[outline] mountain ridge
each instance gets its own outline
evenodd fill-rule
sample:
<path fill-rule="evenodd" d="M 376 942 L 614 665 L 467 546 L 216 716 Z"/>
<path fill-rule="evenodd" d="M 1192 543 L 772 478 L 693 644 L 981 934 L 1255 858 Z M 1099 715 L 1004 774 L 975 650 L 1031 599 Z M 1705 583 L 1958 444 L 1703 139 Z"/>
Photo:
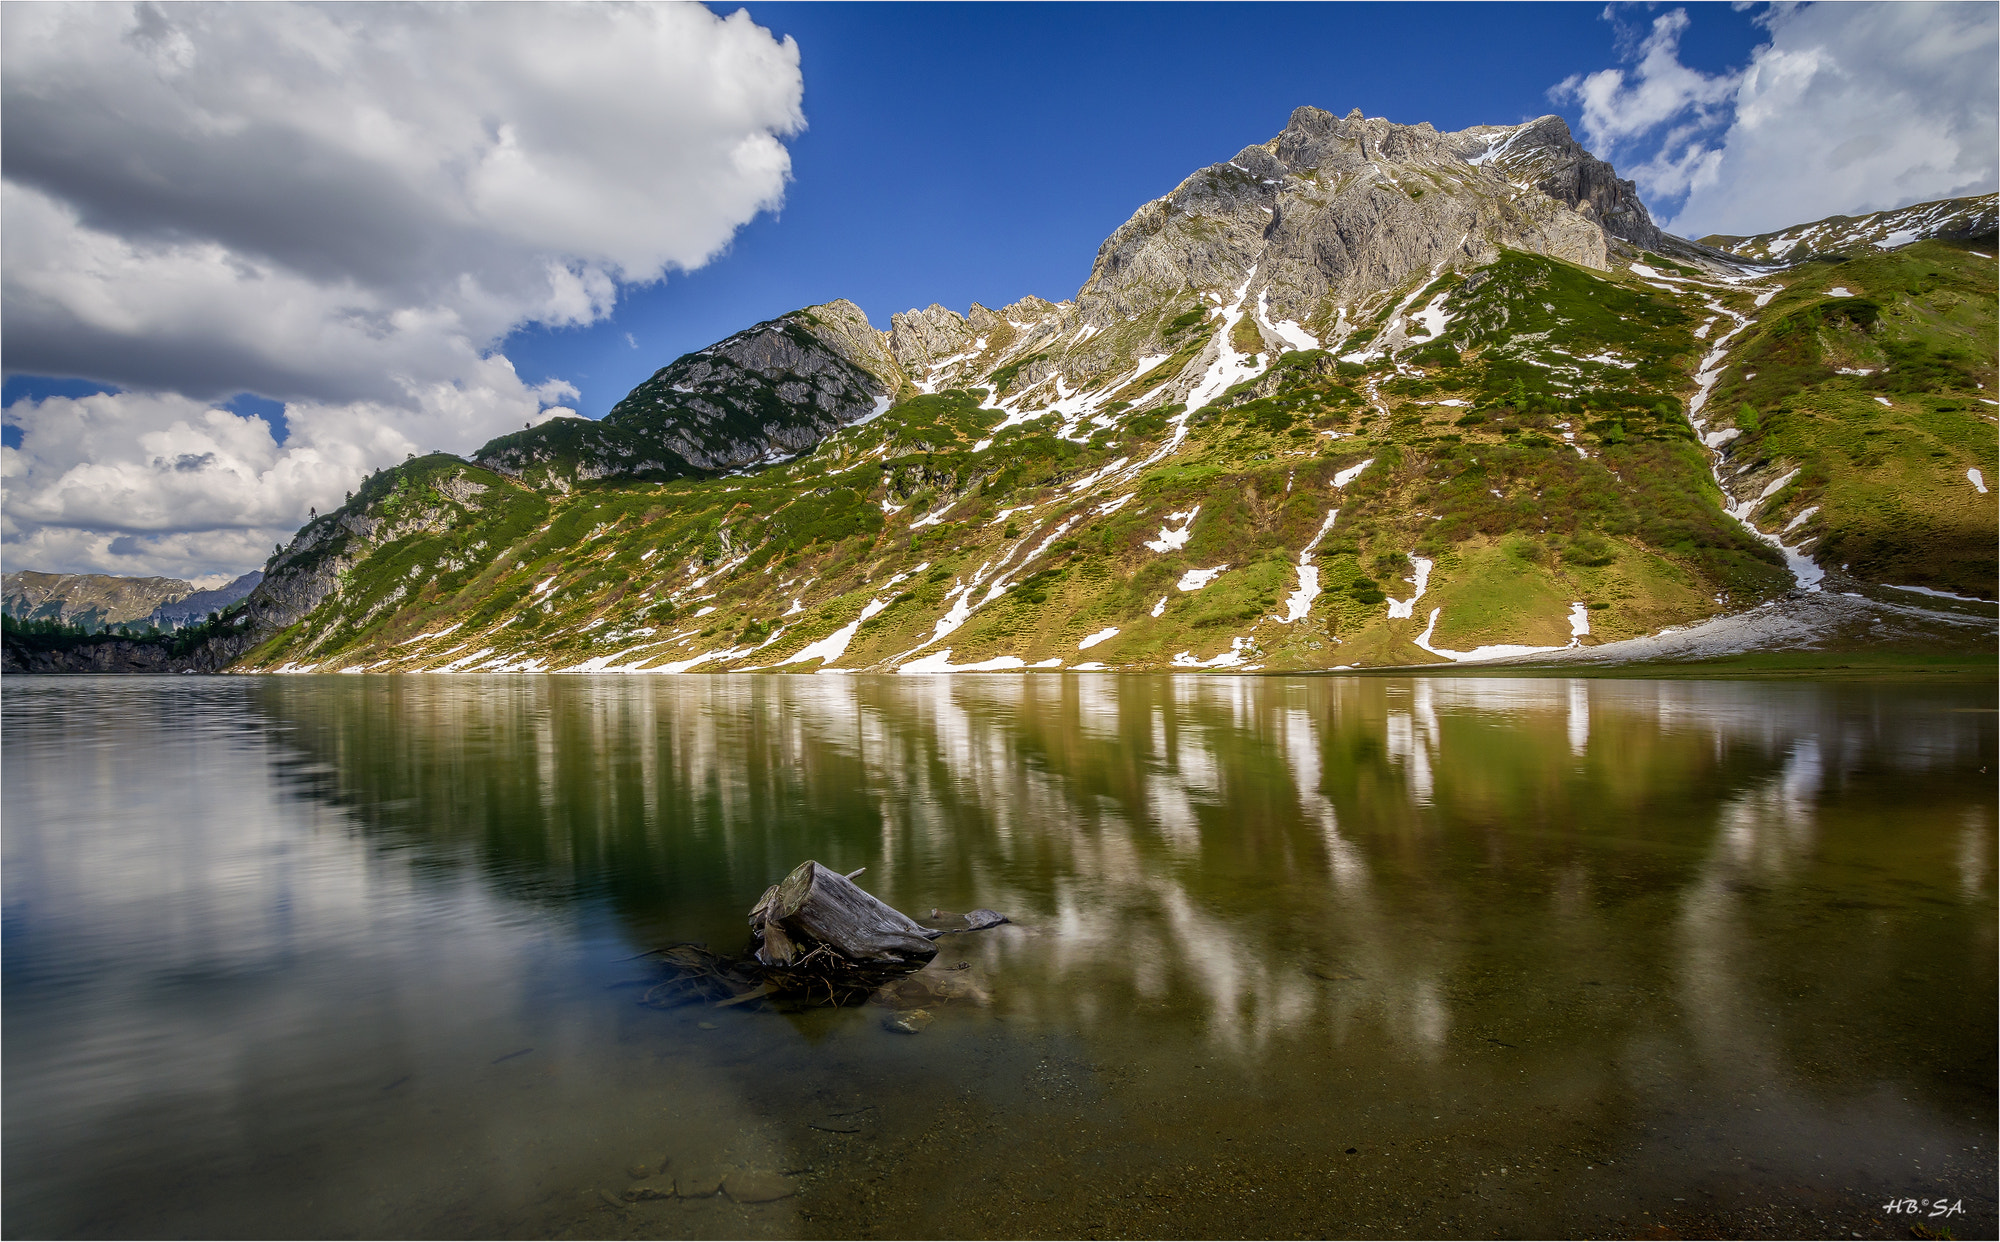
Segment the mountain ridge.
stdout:
<path fill-rule="evenodd" d="M 1921 240 L 1846 260 L 1779 267 L 1660 232 L 1632 187 L 1551 118 L 1453 132 L 1301 107 L 1276 137 L 1192 174 L 1111 233 L 1073 300 L 900 311 L 881 332 L 850 302 L 801 308 L 670 362 L 598 422 L 563 419 L 496 439 L 466 459 L 436 454 L 375 475 L 342 510 L 315 518 L 270 564 L 248 607 L 259 643 L 237 666 L 277 671 L 1094 668 L 1299 668 L 1452 662 L 1635 638 L 1825 586 L 1872 591 L 1883 566 L 1910 566 L 1908 585 L 1992 596 L 1990 497 L 1968 484 L 1995 471 L 1980 390 L 1993 391 L 1992 264 L 1957 243 Z M 1979 200 L 1931 219 L 1979 219 Z"/>
<path fill-rule="evenodd" d="M 167 577 L 132 577 L 92 574 L 59 574 L 17 569 L 0 577 L 0 605 L 8 615 L 20 620 L 50 621 L 97 630 L 118 624 L 142 624 L 154 610 L 188 597 L 197 590 L 191 582 Z"/>

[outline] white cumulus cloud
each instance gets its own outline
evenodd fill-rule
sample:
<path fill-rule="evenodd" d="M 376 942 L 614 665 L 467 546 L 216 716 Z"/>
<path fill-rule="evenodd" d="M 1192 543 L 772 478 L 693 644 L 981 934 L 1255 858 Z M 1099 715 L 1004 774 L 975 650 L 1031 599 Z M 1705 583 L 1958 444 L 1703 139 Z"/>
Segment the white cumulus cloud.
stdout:
<path fill-rule="evenodd" d="M 1582 106 L 1585 139 L 1594 146 L 1610 148 L 1625 140 L 1649 133 L 1664 123 L 1690 114 L 1700 123 L 1710 120 L 1717 105 L 1725 103 L 1733 92 L 1733 80 L 1727 75 L 1709 76 L 1679 63 L 1678 42 L 1690 23 L 1684 9 L 1661 14 L 1635 48 L 1635 64 L 1631 71 L 1614 67 L 1566 79 L 1551 92 L 1561 99 L 1572 99 Z"/>
<path fill-rule="evenodd" d="M 1758 17 L 1769 36 L 1741 70 L 1710 75 L 1679 63 L 1678 43 L 1690 20 L 1682 9 L 1660 15 L 1634 49 L 1631 66 L 1569 77 L 1550 92 L 1556 101 L 1580 104 L 1586 142 L 1633 177 L 1671 231 L 1687 236 L 1758 233 L 1835 214 L 1860 214 L 1934 199 L 1994 191 L 2000 183 L 2000 10 L 1987 3 L 1825 3 L 1775 6 Z"/>
<path fill-rule="evenodd" d="M 85 378 L 125 390 L 96 397 L 17 402 L 5 411 L 22 443 L 5 451 L 4 539 L 10 567 L 197 574 L 252 566 L 314 506 L 331 506 L 367 471 L 429 449 L 465 451 L 576 396 L 567 383 L 524 384 L 496 344 L 523 324 L 588 324 L 611 313 L 620 286 L 703 265 L 753 216 L 780 204 L 791 165 L 783 140 L 803 128 L 798 50 L 737 13 L 724 19 L 697 5 L 214 5 L 10 5 L 0 10 L 0 345 L 9 374 Z M 284 402 L 287 433 L 212 404 L 246 390 Z"/>

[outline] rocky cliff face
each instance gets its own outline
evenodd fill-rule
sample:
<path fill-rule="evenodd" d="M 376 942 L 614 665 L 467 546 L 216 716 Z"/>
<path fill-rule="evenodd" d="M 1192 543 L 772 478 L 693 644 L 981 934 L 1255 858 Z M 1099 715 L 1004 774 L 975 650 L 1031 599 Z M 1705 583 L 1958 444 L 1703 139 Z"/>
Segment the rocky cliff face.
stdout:
<path fill-rule="evenodd" d="M 1595 157 L 1574 140 L 1563 118 L 1547 115 L 1529 123 L 1508 127 L 1480 126 L 1446 136 L 1457 153 L 1471 164 L 1493 168 L 1517 184 L 1531 184 L 1535 189 L 1600 226 L 1608 234 L 1645 249 L 1660 249 L 1669 237 L 1655 226 L 1632 181 L 1619 179 L 1611 165 Z"/>
<path fill-rule="evenodd" d="M 1559 200 L 1514 182 L 1498 165 L 1472 163 L 1471 142 L 1460 135 L 1440 135 L 1429 125 L 1404 126 L 1354 113 L 1342 119 L 1315 108 L 1300 108 L 1280 135 L 1188 178 L 1170 194 L 1146 206 L 1108 239 L 1078 300 L 1085 322 L 1108 329 L 1116 317 L 1152 313 L 1175 292 L 1217 293 L 1249 282 L 1247 293 L 1265 299 L 1270 314 L 1300 323 L 1323 338 L 1336 336 L 1340 309 L 1356 311 L 1421 274 L 1490 261 L 1501 247 L 1551 255 L 1601 269 L 1606 264 L 1603 230 Z"/>
<path fill-rule="evenodd" d="M 309 649 L 337 638 L 341 628 L 366 624 L 382 613 L 476 575 L 496 554 L 495 540 L 516 536 L 546 515 L 548 505 L 539 493 L 449 455 L 435 454 L 372 476 L 342 508 L 314 519 L 265 567 L 263 579 L 246 598 L 250 632 L 262 639 L 299 625 L 298 642 Z M 340 622 L 317 626 L 307 619 L 323 607 Z M 483 539 L 463 534 L 474 525 L 484 528 Z M 395 550 L 386 562 L 379 557 L 386 548 Z"/>
<path fill-rule="evenodd" d="M 893 355 L 902 366 L 918 372 L 927 372 L 948 360 L 965 353 L 975 336 L 966 318 L 934 302 L 930 307 L 920 310 L 914 309 L 892 315 L 888 343 Z M 974 313 L 985 309 L 975 304 Z"/>
<path fill-rule="evenodd" d="M 625 432 L 657 440 L 703 470 L 731 469 L 804 451 L 832 431 L 879 411 L 904 381 L 899 367 L 857 306 L 843 300 L 766 322 L 665 367 L 612 408 L 605 421 Z"/>

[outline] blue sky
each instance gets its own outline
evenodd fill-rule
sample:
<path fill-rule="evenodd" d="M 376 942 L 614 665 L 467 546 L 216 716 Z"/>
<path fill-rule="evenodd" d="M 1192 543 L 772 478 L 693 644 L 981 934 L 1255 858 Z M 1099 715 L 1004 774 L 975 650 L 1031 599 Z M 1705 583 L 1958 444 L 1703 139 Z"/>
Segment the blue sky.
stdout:
<path fill-rule="evenodd" d="M 1562 114 L 1583 143 L 1636 182 L 1658 221 L 1680 234 L 1743 233 L 1996 188 L 2000 169 L 2000 6 L 1923 1 L 1796 6 L 1511 4 L 869 4 L 400 6 L 51 4 L 0 6 L 0 248 L 5 385 L 0 553 L 9 567 L 226 578 L 253 566 L 371 471 L 426 451 L 470 452 L 495 435 L 569 409 L 596 418 L 659 367 L 767 317 L 845 296 L 884 328 L 897 310 L 1074 296 L 1103 240 L 1144 202 L 1279 131 L 1300 104 L 1452 129 Z"/>
<path fill-rule="evenodd" d="M 661 365 L 758 321 L 837 296 L 854 300 L 884 330 L 892 313 L 937 301 L 962 312 L 975 300 L 994 307 L 1030 293 L 1057 300 L 1071 296 L 1087 276 L 1098 245 L 1137 208 L 1194 171 L 1274 135 L 1299 104 L 1454 129 L 1560 113 L 1577 125 L 1579 106 L 1550 100 L 1552 85 L 1615 60 L 1621 25 L 1590 4 L 1366 4 L 789 4 L 709 5 L 720 15 L 744 6 L 758 24 L 799 44 L 808 129 L 789 141 L 793 176 L 780 211 L 759 216 L 708 266 L 623 292 L 612 317 L 582 328 L 523 327 L 499 345 L 527 380 L 565 379 L 579 388 L 578 411 L 596 418 Z M 1682 62 L 1713 73 L 1742 64 L 1760 36 L 1748 12 L 1702 4 L 1680 45 Z M 88 380 L 8 375 L 5 397 L 105 390 Z M 228 407 L 282 420 L 282 405 L 246 392 Z M 1651 11 L 1634 5 L 1628 25 Z"/>
<path fill-rule="evenodd" d="M 754 19 L 801 46 L 808 130 L 791 141 L 794 179 L 781 212 L 743 228 L 730 251 L 701 270 L 624 294 L 613 319 L 587 328 L 518 331 L 503 347 L 526 378 L 565 377 L 581 390 L 578 411 L 596 418 L 661 365 L 765 318 L 840 296 L 854 301 L 884 330 L 892 313 L 937 302 L 963 313 L 973 301 L 996 307 L 1029 293 L 1057 300 L 1072 296 L 1088 275 L 1098 245 L 1139 206 L 1198 169 L 1276 135 L 1299 104 L 1454 129 L 1563 113 L 1576 128 L 1580 107 L 1550 101 L 1551 86 L 1614 61 L 1619 29 L 1594 5 L 1080 5 L 750 4 Z M 1702 5 L 1680 46 L 1682 63 L 1714 74 L 1743 63 L 1760 35 L 1747 12 Z"/>

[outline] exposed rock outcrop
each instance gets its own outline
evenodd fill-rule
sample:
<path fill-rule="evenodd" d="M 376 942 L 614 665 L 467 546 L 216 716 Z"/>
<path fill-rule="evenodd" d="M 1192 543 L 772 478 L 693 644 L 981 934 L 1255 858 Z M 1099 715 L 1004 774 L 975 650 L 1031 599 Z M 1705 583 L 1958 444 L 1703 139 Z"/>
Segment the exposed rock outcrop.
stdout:
<path fill-rule="evenodd" d="M 1075 391 L 1128 372 L 1138 358 L 1171 356 L 1204 338 L 1221 307 L 1240 306 L 1241 349 L 1271 351 L 1341 344 L 1394 302 L 1439 275 L 1488 265 L 1504 250 L 1526 251 L 1604 271 L 1618 250 L 1663 247 L 1695 258 L 1724 256 L 1660 232 L 1629 182 L 1577 143 L 1560 117 L 1441 134 L 1434 128 L 1301 106 L 1280 134 L 1186 178 L 1169 193 L 1144 205 L 1104 242 L 1074 305 L 1025 300 L 999 314 L 975 305 L 964 319 L 939 306 L 894 316 L 889 347 L 923 387 L 972 383 L 1001 367 L 1016 393 L 1056 376 Z M 1171 390 L 1179 397 L 1222 348 L 1215 343 L 1196 355 L 1180 354 L 1184 379 Z"/>
<path fill-rule="evenodd" d="M 833 431 L 878 412 L 908 382 L 883 333 L 876 331 L 853 302 L 838 300 L 766 321 L 667 365 L 621 400 L 602 421 L 556 420 L 494 440 L 474 454 L 480 464 L 517 478 L 534 474 L 560 490 L 578 481 L 611 477 L 670 476 L 735 469 L 804 452 Z"/>
<path fill-rule="evenodd" d="M 1632 181 L 1618 178 L 1611 165 L 1595 157 L 1575 141 L 1564 119 L 1550 114 L 1522 125 L 1507 127 L 1474 127 L 1448 136 L 1457 152 L 1469 161 L 1476 160 L 1534 188 L 1600 226 L 1607 233 L 1641 248 L 1658 249 L 1667 236 L 1654 224 Z"/>
<path fill-rule="evenodd" d="M 907 369 L 914 372 L 925 371 L 946 359 L 967 354 L 974 335 L 965 317 L 934 302 L 930 307 L 920 310 L 914 309 L 892 315 L 888 343 L 896 359 Z"/>
<path fill-rule="evenodd" d="M 301 622 L 330 596 L 349 594 L 353 569 L 381 547 L 415 535 L 443 533 L 479 513 L 498 482 L 494 476 L 448 455 L 436 454 L 371 478 L 341 509 L 315 518 L 266 564 L 263 579 L 245 599 L 249 622 L 245 630 L 259 641 Z M 370 601 L 377 610 L 401 598 L 400 583 L 389 598 Z M 519 503 L 518 490 L 509 488 L 509 501 Z M 363 589 L 356 597 L 363 600 L 372 593 Z M 374 615 L 362 613 L 358 624 Z"/>
<path fill-rule="evenodd" d="M 1512 179 L 1511 169 L 1473 161 L 1487 147 L 1475 138 L 1350 114 L 1344 118 L 1307 106 L 1273 139 L 1192 175 L 1164 197 L 1148 204 L 1105 242 L 1078 300 L 1084 321 L 1105 330 L 1129 317 L 1156 314 L 1175 293 L 1211 294 L 1245 285 L 1249 300 L 1262 298 L 1268 314 L 1332 333 L 1341 309 L 1365 307 L 1417 279 L 1451 268 L 1488 263 L 1502 247 L 1549 255 L 1599 269 L 1607 265 L 1606 229 L 1597 218 L 1539 184 L 1529 188 Z M 1590 158 L 1570 141 L 1559 117 L 1523 126 L 1523 161 L 1534 159 L 1550 185 L 1585 187 L 1622 213 L 1628 209 L 1580 162 Z"/>

